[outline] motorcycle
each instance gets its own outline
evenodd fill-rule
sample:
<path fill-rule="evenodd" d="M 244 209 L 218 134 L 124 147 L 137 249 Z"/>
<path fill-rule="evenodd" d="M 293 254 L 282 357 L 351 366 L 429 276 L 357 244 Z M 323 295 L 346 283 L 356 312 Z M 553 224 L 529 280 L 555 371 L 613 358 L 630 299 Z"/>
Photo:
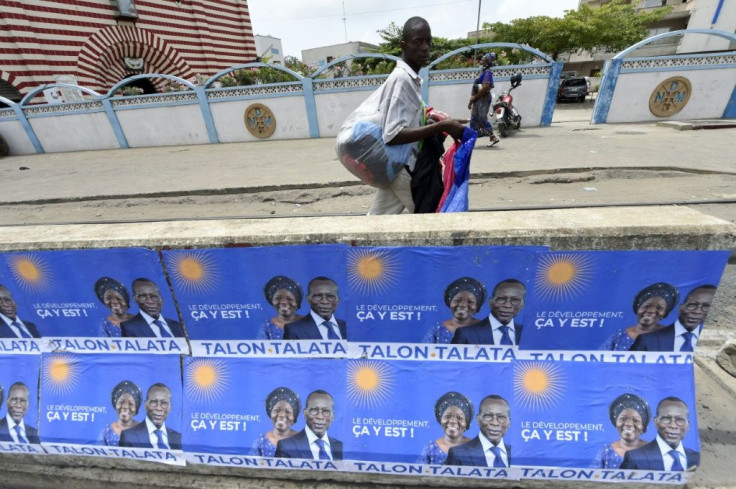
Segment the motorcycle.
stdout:
<path fill-rule="evenodd" d="M 502 137 L 507 137 L 512 129 L 520 129 L 522 117 L 513 105 L 513 97 L 510 92 L 521 85 L 522 75 L 518 73 L 510 78 L 511 85 L 510 89 L 503 91 L 498 98 L 493 108 L 498 129 Z"/>

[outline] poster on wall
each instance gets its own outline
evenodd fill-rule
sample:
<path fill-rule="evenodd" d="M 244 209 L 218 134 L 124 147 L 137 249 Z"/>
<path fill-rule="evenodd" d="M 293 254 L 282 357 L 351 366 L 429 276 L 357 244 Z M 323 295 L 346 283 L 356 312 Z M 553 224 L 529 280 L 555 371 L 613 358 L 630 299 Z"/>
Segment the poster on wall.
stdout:
<path fill-rule="evenodd" d="M 40 399 L 41 443 L 49 454 L 111 457 L 158 462 L 176 465 L 185 464 L 182 455 L 181 412 L 182 398 L 180 360 L 179 355 L 143 355 L 44 353 L 42 357 L 40 379 Z"/>
<path fill-rule="evenodd" d="M 344 314 L 347 299 L 345 273 L 345 246 L 337 245 L 304 246 L 291 246 L 188 250 L 165 250 L 163 254 L 167 270 L 187 328 L 195 356 L 237 357 L 242 356 L 267 357 L 285 356 L 289 357 L 344 356 L 346 340 L 350 337 L 352 327 Z"/>
<path fill-rule="evenodd" d="M 115 249 L 75 250 L 3 253 L 0 259 L 0 298 L 10 299 L 0 309 L 0 337 L 29 338 L 45 351 L 72 351 L 90 353 L 114 352 L 135 353 L 189 353 L 184 331 L 157 252 L 140 248 Z"/>
<path fill-rule="evenodd" d="M 37 393 L 38 389 L 38 372 L 41 355 L 15 355 L 1 354 L 0 359 L 0 453 L 9 453 L 43 454 L 44 452 L 40 444 L 39 433 Z"/>
<path fill-rule="evenodd" d="M 312 359 L 187 357 L 184 361 L 184 399 L 183 414 L 184 444 L 187 460 L 192 463 L 213 465 L 292 469 L 337 470 L 344 457 L 343 443 L 349 435 L 345 428 L 349 408 L 345 396 L 345 361 L 341 359 Z M 325 440 L 324 446 L 319 447 L 309 442 L 318 438 Z"/>
<path fill-rule="evenodd" d="M 516 247 L 469 246 L 465 247 L 409 247 L 393 248 L 359 247 L 349 248 L 347 255 L 347 271 L 350 300 L 347 310 L 352 325 L 351 343 L 419 343 L 439 345 L 456 344 L 502 344 L 512 346 L 519 345 L 526 316 L 525 302 L 531 288 L 537 253 L 546 249 L 539 247 Z M 490 335 L 491 324 L 506 327 L 505 337 Z"/>
<path fill-rule="evenodd" d="M 672 351 L 692 352 L 707 318 L 712 300 L 729 256 L 729 251 L 578 251 L 572 252 L 552 252 L 541 254 L 537 263 L 533 296 L 527 305 L 527 324 L 520 348 L 535 350 Z"/>

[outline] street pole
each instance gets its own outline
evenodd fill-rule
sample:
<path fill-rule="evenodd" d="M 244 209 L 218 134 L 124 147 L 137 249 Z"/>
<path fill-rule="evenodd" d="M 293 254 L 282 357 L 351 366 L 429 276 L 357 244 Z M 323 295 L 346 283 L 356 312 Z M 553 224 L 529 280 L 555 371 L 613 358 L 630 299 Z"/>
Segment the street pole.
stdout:
<path fill-rule="evenodd" d="M 480 24 L 480 20 L 481 8 L 482 0 L 478 0 L 478 12 L 477 16 L 476 33 L 476 44 L 478 43 L 480 35 L 479 28 Z M 473 55 L 473 65 L 475 68 L 476 64 L 476 51 L 474 48 Z"/>

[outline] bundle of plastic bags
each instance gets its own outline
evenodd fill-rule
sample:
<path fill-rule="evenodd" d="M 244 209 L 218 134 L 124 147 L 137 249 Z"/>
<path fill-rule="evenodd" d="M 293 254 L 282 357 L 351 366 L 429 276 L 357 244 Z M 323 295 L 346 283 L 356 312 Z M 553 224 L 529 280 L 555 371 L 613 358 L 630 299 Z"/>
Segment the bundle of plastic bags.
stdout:
<path fill-rule="evenodd" d="M 443 157 L 444 167 L 443 178 L 444 192 L 436 212 L 466 212 L 469 207 L 468 194 L 471 156 L 478 135 L 476 131 L 465 127 L 461 141 L 456 141 L 445 153 Z"/>

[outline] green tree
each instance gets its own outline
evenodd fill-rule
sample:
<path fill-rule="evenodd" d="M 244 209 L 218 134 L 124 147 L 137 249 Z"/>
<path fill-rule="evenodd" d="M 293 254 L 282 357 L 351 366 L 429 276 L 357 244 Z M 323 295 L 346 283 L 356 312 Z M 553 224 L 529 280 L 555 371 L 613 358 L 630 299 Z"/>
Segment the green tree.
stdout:
<path fill-rule="evenodd" d="M 563 18 L 556 18 L 541 16 L 513 20 L 509 24 L 499 23 L 484 23 L 483 27 L 493 32 L 493 41 L 526 44 L 548 54 L 556 60 L 564 52 L 591 52 L 601 49 L 613 52 L 619 51 L 644 39 L 648 31 L 648 26 L 660 20 L 670 12 L 673 7 L 660 7 L 647 12 L 637 12 L 634 5 L 624 0 L 613 0 L 596 9 L 582 3 L 578 10 L 567 10 Z"/>

